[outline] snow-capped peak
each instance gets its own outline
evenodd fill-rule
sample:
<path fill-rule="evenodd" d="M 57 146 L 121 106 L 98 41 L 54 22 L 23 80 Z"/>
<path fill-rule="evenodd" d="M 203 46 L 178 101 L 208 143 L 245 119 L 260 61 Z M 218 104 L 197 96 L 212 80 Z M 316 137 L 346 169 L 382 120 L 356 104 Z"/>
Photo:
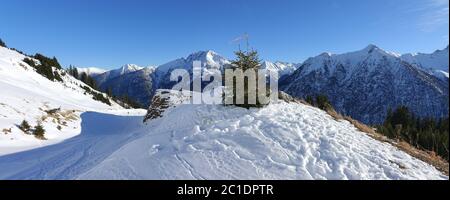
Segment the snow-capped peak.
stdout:
<path fill-rule="evenodd" d="M 322 69 L 324 65 L 332 68 L 329 69 L 333 71 L 336 66 L 341 65 L 346 67 L 348 71 L 352 71 L 363 62 L 369 62 L 375 65 L 377 63 L 382 59 L 387 58 L 393 61 L 398 61 L 398 54 L 386 51 L 373 44 L 371 44 L 366 47 L 360 50 L 347 53 L 339 54 L 334 54 L 327 52 L 321 54 L 315 57 L 310 58 L 305 61 L 303 65 L 303 73 L 308 73 L 318 69 Z"/>
<path fill-rule="evenodd" d="M 95 78 L 98 84 L 100 85 L 108 80 L 124 75 L 130 73 L 143 69 L 144 68 L 134 64 L 127 64 L 120 67 L 120 68 L 109 71 L 108 71 L 97 76 Z"/>
<path fill-rule="evenodd" d="M 362 50 L 369 52 L 370 52 L 377 49 L 381 49 L 379 47 L 373 44 L 370 44 Z"/>
<path fill-rule="evenodd" d="M 279 77 L 292 74 L 298 67 L 298 65 L 291 63 L 277 62 L 273 63 L 268 61 L 263 61 L 261 65 L 262 70 L 263 69 L 268 69 L 266 70 L 277 72 L 279 75 Z"/>
<path fill-rule="evenodd" d="M 128 64 L 124 65 L 119 69 L 122 74 L 123 74 L 136 71 L 141 69 L 143 68 L 139 66 L 134 64 Z"/>
<path fill-rule="evenodd" d="M 218 67 L 223 65 L 229 63 L 229 61 L 217 53 L 211 50 L 206 50 L 208 51 L 201 51 L 194 53 L 190 55 L 185 59 L 187 62 L 200 61 L 205 65 L 214 66 Z"/>
<path fill-rule="evenodd" d="M 324 52 L 320 54 L 319 57 L 331 57 L 333 54 L 329 52 Z"/>
<path fill-rule="evenodd" d="M 377 46 L 373 44 L 369 44 L 368 46 L 361 50 L 356 52 L 358 52 L 364 54 L 366 54 L 375 55 L 375 54 L 383 56 L 390 56 L 399 57 L 400 55 L 398 53 L 390 52 L 380 48 Z"/>
<path fill-rule="evenodd" d="M 208 51 L 200 51 L 193 53 L 189 55 L 185 58 L 180 58 L 167 63 L 160 66 L 156 69 L 161 73 L 166 73 L 171 70 L 176 68 L 180 68 L 189 70 L 192 69 L 193 63 L 195 61 L 199 61 L 201 62 L 203 67 L 212 68 L 221 68 L 223 65 L 231 63 L 229 61 L 220 55 L 215 52 L 211 50 L 206 50 Z"/>

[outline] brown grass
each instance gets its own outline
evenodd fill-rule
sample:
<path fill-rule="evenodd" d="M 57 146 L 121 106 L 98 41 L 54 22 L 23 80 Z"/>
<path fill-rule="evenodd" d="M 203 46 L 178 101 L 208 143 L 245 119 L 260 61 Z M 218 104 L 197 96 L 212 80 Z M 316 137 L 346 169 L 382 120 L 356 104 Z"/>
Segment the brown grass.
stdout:
<path fill-rule="evenodd" d="M 7 134 L 12 132 L 11 128 L 7 129 L 8 128 L 4 128 L 3 130 L 2 128 L 2 131 L 6 136 Z"/>
<path fill-rule="evenodd" d="M 42 111 L 44 111 L 47 113 L 36 120 L 40 123 L 44 122 L 48 120 L 51 120 L 51 122 L 58 125 L 59 126 L 67 126 L 67 122 L 76 120 L 79 118 L 76 113 L 78 111 L 74 110 L 56 110 L 53 112 L 48 112 L 42 109 Z"/>
<path fill-rule="evenodd" d="M 402 141 L 401 142 L 395 143 L 390 143 L 394 146 L 395 146 L 400 149 L 412 156 L 429 164 L 433 166 L 437 169 L 442 172 L 446 175 L 449 176 L 449 165 L 448 161 L 447 161 L 436 154 L 435 152 L 422 150 L 418 149 L 406 142 Z"/>
<path fill-rule="evenodd" d="M 333 108 L 330 108 L 325 111 L 337 121 L 345 119 L 344 118 L 340 113 L 336 112 Z"/>

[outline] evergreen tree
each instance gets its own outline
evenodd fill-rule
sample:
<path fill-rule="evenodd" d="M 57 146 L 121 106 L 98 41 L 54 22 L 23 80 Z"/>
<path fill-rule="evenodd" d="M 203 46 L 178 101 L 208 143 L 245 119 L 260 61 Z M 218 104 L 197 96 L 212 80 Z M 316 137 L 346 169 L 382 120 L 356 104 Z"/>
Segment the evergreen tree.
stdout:
<path fill-rule="evenodd" d="M 408 143 L 418 148 L 432 151 L 447 160 L 449 159 L 449 145 L 448 141 L 449 127 L 448 128 L 449 121 L 448 117 L 442 119 L 422 118 L 417 117 L 404 106 L 400 106 L 394 112 L 390 109 L 388 110 L 386 118 L 382 126 L 378 127 L 378 131 L 390 138 L 394 138 Z"/>
<path fill-rule="evenodd" d="M 87 84 L 88 76 L 85 72 L 82 72 L 80 75 L 79 81 L 80 80 L 85 83 Z"/>
<path fill-rule="evenodd" d="M 73 67 L 73 77 L 77 78 L 78 80 L 79 74 L 78 69 L 75 67 Z"/>
<path fill-rule="evenodd" d="M 68 73 L 72 76 L 77 79 L 79 79 L 79 76 L 77 68 L 72 66 L 71 64 L 67 70 Z"/>
<path fill-rule="evenodd" d="M 36 138 L 41 139 L 45 139 L 45 130 L 42 125 L 39 124 L 35 126 L 33 132 L 33 134 Z"/>
<path fill-rule="evenodd" d="M 306 102 L 313 106 L 314 106 L 314 100 L 312 96 L 308 95 L 306 98 Z"/>
<path fill-rule="evenodd" d="M 246 78 L 244 81 L 244 104 L 237 104 L 237 91 L 236 78 L 234 78 L 232 82 L 233 82 L 233 86 L 227 89 L 232 96 L 226 97 L 224 98 L 233 98 L 233 105 L 246 108 L 255 107 L 260 107 L 265 106 L 258 97 L 258 93 L 259 93 L 257 85 L 253 85 L 256 91 L 249 91 L 250 87 L 249 86 L 249 80 Z M 239 69 L 244 72 L 248 70 L 253 70 L 255 74 L 256 78 L 256 83 L 258 83 L 258 70 L 261 66 L 260 61 L 258 57 L 258 52 L 254 50 L 245 52 L 240 50 L 234 53 L 238 58 L 232 62 L 233 69 Z M 256 103 L 249 103 L 249 94 L 256 94 Z M 270 89 L 266 86 L 266 95 L 268 96 L 270 93 Z M 265 78 L 264 76 L 260 78 Z"/>
<path fill-rule="evenodd" d="M 26 133 L 27 133 L 29 132 L 31 127 L 27 121 L 25 120 L 23 120 L 19 126 L 19 129 Z"/>
<path fill-rule="evenodd" d="M 113 94 L 111 86 L 110 88 L 109 86 L 106 92 L 108 96 L 113 97 Z"/>
<path fill-rule="evenodd" d="M 328 99 L 327 96 L 323 95 L 317 95 L 316 97 L 316 101 L 317 107 L 323 110 L 327 110 L 331 108 L 332 108 L 331 104 Z"/>
<path fill-rule="evenodd" d="M 28 58 L 24 58 L 24 60 L 23 61 L 28 64 L 28 65 L 32 67 L 36 67 L 36 65 L 34 61 L 32 59 Z"/>
<path fill-rule="evenodd" d="M 62 69 L 56 58 L 51 59 L 42 55 L 43 54 L 36 54 L 33 58 L 38 60 L 40 64 L 36 64 L 32 59 L 26 58 L 23 61 L 36 69 L 36 72 L 47 78 L 52 81 L 56 80 L 61 82 L 63 81 L 59 73 L 58 72 L 53 70 L 53 66 L 54 67 L 58 69 Z"/>
<path fill-rule="evenodd" d="M 5 42 L 1 39 L 0 40 L 0 47 L 5 47 L 6 49 L 7 46 Z"/>

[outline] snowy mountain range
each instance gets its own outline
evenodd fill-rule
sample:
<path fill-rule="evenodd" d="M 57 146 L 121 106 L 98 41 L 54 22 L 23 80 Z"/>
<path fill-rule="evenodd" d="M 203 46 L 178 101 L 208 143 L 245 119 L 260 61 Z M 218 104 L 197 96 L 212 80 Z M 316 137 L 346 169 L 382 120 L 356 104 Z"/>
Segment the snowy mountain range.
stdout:
<path fill-rule="evenodd" d="M 444 117 L 449 115 L 449 79 L 435 74 L 431 70 L 444 70 L 448 73 L 448 48 L 431 54 L 419 54 L 415 56 L 407 55 L 401 56 L 397 54 L 385 51 L 374 45 L 370 45 L 362 50 L 343 54 L 336 54 L 324 53 L 308 59 L 291 75 L 282 82 L 280 88 L 289 94 L 299 97 L 322 94 L 327 95 L 335 108 L 340 112 L 366 123 L 382 123 L 389 108 L 394 109 L 401 105 L 406 106 L 420 117 Z"/>
<path fill-rule="evenodd" d="M 223 57 L 214 51 L 209 50 L 207 51 L 199 51 L 189 55 L 185 58 L 179 58 L 156 67 L 148 67 L 144 68 L 134 65 L 126 65 L 120 68 L 105 72 L 101 74 L 93 74 L 92 76 L 97 82 L 101 90 L 105 91 L 110 88 L 115 96 L 122 96 L 127 95 L 131 98 L 145 107 L 149 106 L 156 89 L 169 89 L 177 83 L 170 81 L 170 75 L 173 70 L 178 69 L 185 69 L 192 74 L 193 62 L 196 61 L 200 61 L 202 65 L 202 69 L 207 73 L 213 69 L 222 71 L 226 65 L 231 64 L 231 61 Z M 298 66 L 297 64 L 278 62 L 273 63 L 265 60 L 262 64 L 261 68 L 278 72 L 282 76 L 286 76 L 294 72 Z"/>
<path fill-rule="evenodd" d="M 359 51 L 341 54 L 323 53 L 315 57 L 310 58 L 301 64 L 263 61 L 261 68 L 279 72 L 280 78 L 280 88 L 284 91 L 297 97 L 303 97 L 310 95 L 326 94 L 338 111 L 370 124 L 383 122 L 386 113 L 389 108 L 394 109 L 401 105 L 407 106 L 415 113 L 420 116 L 443 117 L 448 115 L 448 54 L 448 47 L 442 50 L 438 50 L 430 54 L 421 53 L 400 55 L 396 53 L 386 51 L 374 45 L 370 45 Z M 170 81 L 170 72 L 176 69 L 186 69 L 192 73 L 193 61 L 201 61 L 203 69 L 216 69 L 223 70 L 224 66 L 229 65 L 231 61 L 212 51 L 199 51 L 184 58 L 180 58 L 159 66 L 148 69 L 133 65 L 129 65 L 94 76 L 103 91 L 111 88 L 114 95 L 119 96 L 127 95 L 142 105 L 148 107 L 154 94 L 157 89 L 169 89 L 176 83 Z"/>
<path fill-rule="evenodd" d="M 132 72 L 137 71 L 142 69 L 143 68 L 134 64 L 127 64 L 117 69 L 106 71 L 103 73 L 92 76 L 95 78 L 97 84 L 100 85 L 109 80 L 126 74 Z"/>

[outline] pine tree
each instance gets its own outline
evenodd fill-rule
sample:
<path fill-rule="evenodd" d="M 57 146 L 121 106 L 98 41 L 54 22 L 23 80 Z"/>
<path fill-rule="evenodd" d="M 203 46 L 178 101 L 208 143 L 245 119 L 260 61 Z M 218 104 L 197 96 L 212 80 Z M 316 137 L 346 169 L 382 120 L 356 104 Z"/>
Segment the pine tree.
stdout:
<path fill-rule="evenodd" d="M 23 120 L 19 126 L 19 129 L 26 133 L 27 133 L 29 132 L 31 127 L 27 121 L 25 120 Z"/>
<path fill-rule="evenodd" d="M 449 157 L 449 148 L 448 137 L 449 131 L 448 127 L 449 119 L 448 117 L 442 119 L 424 118 L 417 117 L 404 106 L 400 106 L 394 112 L 390 109 L 388 110 L 386 118 L 382 126 L 377 130 L 381 133 L 390 138 L 394 138 L 408 143 L 418 148 L 431 151 L 442 157 L 448 161 Z"/>
<path fill-rule="evenodd" d="M 232 62 L 232 66 L 234 66 L 234 69 L 239 69 L 244 72 L 248 70 L 254 70 L 256 77 L 256 83 L 258 83 L 258 70 L 261 66 L 257 51 L 254 50 L 250 51 L 242 51 L 240 50 L 234 53 L 238 58 Z M 256 84 L 254 87 L 257 90 L 254 92 L 249 90 L 249 83 L 248 79 L 244 79 L 244 104 L 237 104 L 237 90 L 236 81 L 237 80 L 233 79 L 233 84 L 232 88 L 227 88 L 234 97 L 224 97 L 227 98 L 233 98 L 233 104 L 237 106 L 246 108 L 255 107 L 260 107 L 265 106 L 258 97 L 258 88 Z M 249 103 L 249 94 L 256 94 L 256 103 Z M 270 89 L 266 89 L 266 95 L 270 95 Z M 266 77 L 261 77 L 264 78 Z"/>
<path fill-rule="evenodd" d="M 316 97 L 316 101 L 317 107 L 323 110 L 327 110 L 331 108 L 332 108 L 331 104 L 328 99 L 327 96 L 323 95 L 317 95 Z"/>
<path fill-rule="evenodd" d="M 36 138 L 41 139 L 45 139 L 45 130 L 41 124 L 39 124 L 35 126 L 33 132 L 33 134 Z"/>
<path fill-rule="evenodd" d="M 312 96 L 308 95 L 306 98 L 306 102 L 313 106 L 314 106 L 314 100 Z"/>
<path fill-rule="evenodd" d="M 80 80 L 85 83 L 87 84 L 87 78 L 88 80 L 87 76 L 88 77 L 86 73 L 84 72 L 83 71 L 80 75 L 79 81 Z"/>
<path fill-rule="evenodd" d="M 72 76 L 78 79 L 79 75 L 78 70 L 76 67 L 73 67 L 73 75 Z"/>
<path fill-rule="evenodd" d="M 108 96 L 113 97 L 113 94 L 111 86 L 110 88 L 109 86 L 106 92 Z"/>
<path fill-rule="evenodd" d="M 7 46 L 5 42 L 1 39 L 0 40 L 0 47 L 5 47 L 6 49 Z"/>

